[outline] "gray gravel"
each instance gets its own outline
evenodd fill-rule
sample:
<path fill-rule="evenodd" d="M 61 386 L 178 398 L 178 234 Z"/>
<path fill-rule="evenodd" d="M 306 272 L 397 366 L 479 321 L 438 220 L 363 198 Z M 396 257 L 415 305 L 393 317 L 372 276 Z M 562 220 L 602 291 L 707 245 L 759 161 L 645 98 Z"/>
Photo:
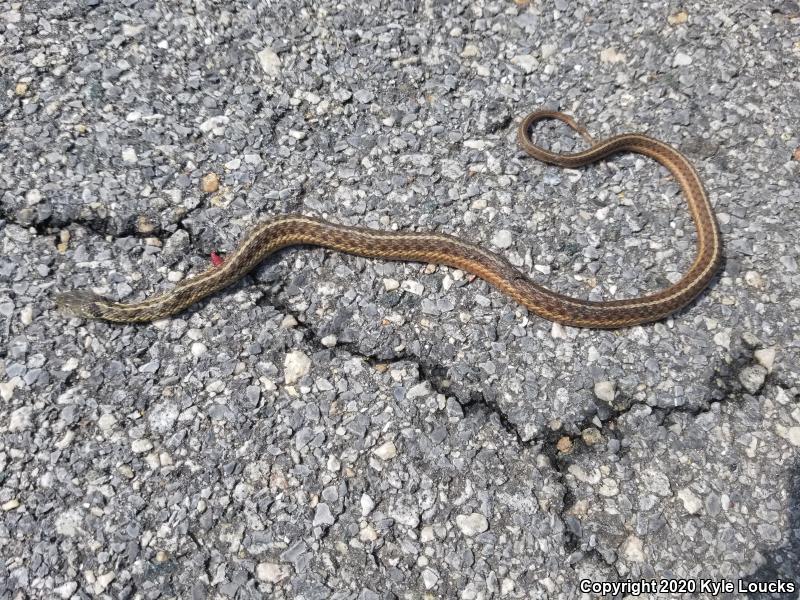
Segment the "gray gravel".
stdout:
<path fill-rule="evenodd" d="M 633 2 L 316 3 L 111 1 L 67 0 L 60 2 L 0 2 L 0 240 L 0 598 L 542 598 L 581 598 L 580 582 L 667 579 L 800 582 L 800 314 L 797 229 L 800 192 L 800 8 L 795 0 L 675 4 Z M 227 252 L 259 216 L 295 211 L 374 228 L 448 232 L 495 249 L 546 286 L 593 299 L 626 297 L 668 285 L 690 264 L 695 233 L 676 184 L 663 169 L 639 156 L 624 156 L 576 171 L 545 166 L 520 153 L 514 141 L 516 117 L 542 105 L 569 111 L 597 137 L 639 130 L 677 145 L 698 166 L 719 216 L 727 252 L 724 270 L 697 302 L 661 323 L 614 332 L 567 329 L 537 318 L 482 282 L 447 268 L 375 261 L 308 248 L 284 251 L 240 284 L 175 318 L 146 326 L 117 326 L 68 318 L 54 311 L 53 292 L 87 287 L 122 301 L 136 300 L 207 267 L 210 251 Z M 565 126 L 546 125 L 536 132 L 558 152 L 580 146 Z M 750 596 L 799 598 L 798 591 Z"/>

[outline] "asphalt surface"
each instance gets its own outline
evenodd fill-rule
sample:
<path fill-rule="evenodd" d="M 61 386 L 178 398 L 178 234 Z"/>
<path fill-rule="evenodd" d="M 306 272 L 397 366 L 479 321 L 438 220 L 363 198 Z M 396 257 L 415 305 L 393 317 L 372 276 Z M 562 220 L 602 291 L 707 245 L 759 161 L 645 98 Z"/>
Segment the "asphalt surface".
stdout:
<path fill-rule="evenodd" d="M 595 598 L 604 583 L 661 581 L 662 595 L 615 589 L 608 597 L 799 598 L 800 578 L 800 281 L 797 224 L 800 219 L 800 7 L 793 1 L 675 4 L 618 1 L 285 3 L 66 0 L 62 2 L 0 2 L 0 598 Z M 616 331 L 566 329 L 532 315 L 485 283 L 448 268 L 364 259 L 314 248 L 289 249 L 269 259 L 247 279 L 178 316 L 150 325 L 122 326 L 71 318 L 55 310 L 55 292 L 89 288 L 120 301 L 135 301 L 208 267 L 210 252 L 227 252 L 263 216 L 299 211 L 353 226 L 452 233 L 501 253 L 540 283 L 588 299 L 632 297 L 673 283 L 691 262 L 695 233 L 679 189 L 665 169 L 640 156 L 624 155 L 575 171 L 543 165 L 520 152 L 514 139 L 517 119 L 540 106 L 569 111 L 598 138 L 638 130 L 677 146 L 697 166 L 719 218 L 727 251 L 723 269 L 700 299 L 664 322 Z M 563 124 L 536 129 L 544 145 L 565 152 L 583 144 Z"/>

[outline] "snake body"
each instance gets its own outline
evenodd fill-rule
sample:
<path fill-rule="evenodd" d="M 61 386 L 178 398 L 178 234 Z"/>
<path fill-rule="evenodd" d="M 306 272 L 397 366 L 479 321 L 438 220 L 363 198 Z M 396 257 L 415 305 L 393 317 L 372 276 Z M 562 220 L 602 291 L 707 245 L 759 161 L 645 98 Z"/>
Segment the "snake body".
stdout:
<path fill-rule="evenodd" d="M 390 260 L 423 262 L 446 265 L 475 274 L 539 316 L 570 326 L 612 329 L 659 320 L 688 304 L 705 288 L 720 266 L 722 245 L 715 216 L 696 170 L 680 152 L 663 142 L 641 134 L 622 134 L 597 142 L 569 116 L 559 112 L 537 111 L 524 118 L 518 127 L 518 141 L 526 152 L 544 162 L 568 168 L 583 166 L 618 152 L 633 152 L 652 158 L 668 169 L 682 188 L 697 231 L 697 252 L 692 265 L 678 282 L 656 293 L 636 298 L 607 301 L 590 301 L 559 294 L 532 281 L 500 255 L 452 236 L 438 233 L 390 232 L 334 224 L 319 218 L 292 214 L 270 218 L 255 226 L 223 263 L 185 280 L 172 289 L 136 303 L 114 302 L 88 291 L 72 291 L 57 296 L 57 303 L 64 310 L 76 316 L 115 322 L 147 322 L 179 313 L 200 300 L 238 281 L 278 249 L 296 245 L 313 245 L 360 256 Z M 582 135 L 592 145 L 587 150 L 568 154 L 553 153 L 534 144 L 531 138 L 531 126 L 542 119 L 558 119 Z"/>

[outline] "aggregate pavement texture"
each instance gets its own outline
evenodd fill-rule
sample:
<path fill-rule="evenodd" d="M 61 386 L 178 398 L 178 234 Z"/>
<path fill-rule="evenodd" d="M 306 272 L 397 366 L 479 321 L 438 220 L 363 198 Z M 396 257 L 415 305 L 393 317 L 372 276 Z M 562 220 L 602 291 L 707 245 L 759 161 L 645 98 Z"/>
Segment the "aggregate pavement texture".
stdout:
<path fill-rule="evenodd" d="M 0 598 L 596 598 L 580 591 L 580 582 L 667 579 L 800 582 L 800 313 L 797 226 L 800 216 L 800 8 L 795 0 L 705 2 L 342 2 L 0 1 L 0 239 Z M 540 107 L 566 110 L 598 137 L 640 131 L 676 145 L 697 166 L 717 211 L 726 247 L 725 267 L 700 299 L 664 322 L 616 331 L 566 329 L 535 317 L 483 282 L 448 268 L 364 259 L 316 248 L 290 248 L 267 260 L 251 276 L 173 319 L 130 327 L 70 318 L 54 310 L 53 294 L 86 287 L 124 302 L 141 299 L 209 266 L 209 252 L 229 252 L 258 218 L 293 211 L 386 230 L 447 232 L 496 250 L 544 285 L 587 299 L 628 298 L 673 283 L 692 261 L 695 233 L 678 186 L 665 169 L 642 156 L 622 155 L 575 171 L 542 165 L 517 149 L 514 130 L 520 116 Z M 565 152 L 584 144 L 563 124 L 545 123 L 534 132 L 543 145 Z M 754 591 L 717 597 L 799 597 Z"/>

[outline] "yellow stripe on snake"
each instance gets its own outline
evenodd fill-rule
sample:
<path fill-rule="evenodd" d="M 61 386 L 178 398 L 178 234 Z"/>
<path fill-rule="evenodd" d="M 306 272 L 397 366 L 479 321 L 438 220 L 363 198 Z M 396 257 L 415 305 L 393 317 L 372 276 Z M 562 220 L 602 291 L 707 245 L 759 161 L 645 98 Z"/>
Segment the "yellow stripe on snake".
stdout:
<path fill-rule="evenodd" d="M 287 246 L 312 245 L 370 258 L 431 263 L 450 266 L 477 275 L 537 315 L 570 326 L 608 329 L 635 325 L 662 319 L 692 301 L 707 285 L 719 267 L 722 255 L 722 244 L 716 218 L 696 170 L 680 152 L 665 143 L 642 134 L 622 134 L 597 142 L 570 117 L 560 112 L 537 111 L 524 118 L 518 127 L 518 142 L 528 154 L 546 163 L 571 168 L 587 165 L 615 153 L 632 152 L 652 158 L 670 171 L 682 189 L 697 231 L 697 250 L 693 263 L 678 282 L 656 293 L 636 298 L 607 301 L 589 301 L 560 294 L 534 282 L 499 255 L 449 235 L 436 233 L 390 232 L 334 224 L 318 218 L 299 215 L 274 216 L 255 226 L 223 263 L 185 280 L 172 289 L 135 303 L 117 303 L 99 296 L 90 291 L 72 291 L 57 296 L 57 304 L 68 313 L 78 316 L 115 322 L 148 322 L 181 312 L 202 299 L 240 280 L 268 256 Z M 531 138 L 531 126 L 542 119 L 558 119 L 582 135 L 592 145 L 587 150 L 569 154 L 557 154 L 535 145 Z"/>

